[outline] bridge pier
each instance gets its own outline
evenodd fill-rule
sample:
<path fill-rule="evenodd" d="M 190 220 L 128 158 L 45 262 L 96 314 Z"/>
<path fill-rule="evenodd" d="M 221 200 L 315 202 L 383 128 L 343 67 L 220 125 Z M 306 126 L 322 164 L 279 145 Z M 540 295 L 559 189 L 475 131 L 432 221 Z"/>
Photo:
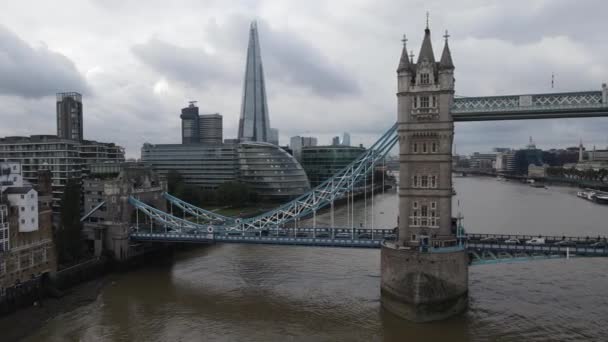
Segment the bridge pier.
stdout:
<path fill-rule="evenodd" d="M 468 257 L 464 249 L 451 252 L 431 253 L 420 252 L 416 249 L 399 248 L 394 244 L 387 243 L 381 247 L 381 298 L 382 306 L 390 312 L 402 318 L 416 322 L 425 322 L 442 320 L 464 311 L 468 305 Z"/>

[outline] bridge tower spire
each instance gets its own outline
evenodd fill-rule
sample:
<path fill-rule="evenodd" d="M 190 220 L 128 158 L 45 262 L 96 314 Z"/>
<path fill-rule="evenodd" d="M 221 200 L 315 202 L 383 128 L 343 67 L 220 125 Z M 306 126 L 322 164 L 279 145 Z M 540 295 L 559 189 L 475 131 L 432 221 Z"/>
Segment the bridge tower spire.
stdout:
<path fill-rule="evenodd" d="M 382 303 L 386 309 L 404 318 L 416 321 L 430 321 L 446 318 L 465 309 L 467 304 L 468 288 L 468 258 L 463 248 L 459 246 L 452 217 L 452 151 L 454 128 L 451 111 L 454 95 L 454 66 L 447 41 L 447 36 L 440 62 L 436 62 L 431 41 L 431 30 L 426 27 L 420 52 L 416 63 L 411 63 L 408 69 L 398 68 L 398 127 L 400 154 L 399 211 L 398 239 L 393 243 L 386 241 L 382 248 Z"/>

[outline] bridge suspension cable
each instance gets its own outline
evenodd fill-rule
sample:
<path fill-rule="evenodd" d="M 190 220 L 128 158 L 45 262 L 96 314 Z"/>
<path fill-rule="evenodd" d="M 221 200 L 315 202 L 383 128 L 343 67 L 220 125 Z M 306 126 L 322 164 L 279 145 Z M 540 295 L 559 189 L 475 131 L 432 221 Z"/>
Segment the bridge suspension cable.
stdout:
<path fill-rule="evenodd" d="M 389 151 L 394 147 L 398 140 L 397 131 L 396 123 L 379 138 L 368 150 L 346 167 L 324 182 L 310 191 L 287 203 L 275 209 L 252 218 L 240 219 L 224 216 L 195 206 L 168 194 L 163 195 L 167 200 L 189 214 L 211 222 L 215 222 L 223 225 L 230 229 L 242 230 L 275 228 L 291 221 L 296 225 L 298 219 L 309 215 L 330 204 L 334 207 L 335 200 L 347 196 L 347 202 L 354 203 L 354 185 L 362 183 L 364 177 L 368 176 L 369 172 L 374 169 L 375 165 L 385 158 Z M 350 219 L 350 226 L 354 230 L 354 207 L 346 214 Z M 335 222 L 332 209 L 332 227 Z"/>

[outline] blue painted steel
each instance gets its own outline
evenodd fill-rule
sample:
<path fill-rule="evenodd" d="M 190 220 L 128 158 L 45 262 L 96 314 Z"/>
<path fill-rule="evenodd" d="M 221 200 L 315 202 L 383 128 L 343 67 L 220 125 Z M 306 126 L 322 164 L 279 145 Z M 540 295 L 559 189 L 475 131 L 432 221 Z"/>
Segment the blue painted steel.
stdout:
<path fill-rule="evenodd" d="M 587 91 L 580 92 L 516 95 L 477 97 L 467 97 L 455 98 L 451 110 L 454 121 L 478 121 L 532 119 L 590 117 L 608 116 L 608 103 L 603 102 L 603 91 Z"/>
<path fill-rule="evenodd" d="M 373 171 L 375 165 L 382 161 L 388 152 L 394 147 L 398 140 L 397 133 L 397 125 L 396 123 L 386 132 L 363 154 L 349 165 L 324 182 L 307 193 L 275 209 L 252 218 L 242 219 L 225 217 L 192 205 L 168 194 L 164 196 L 172 203 L 187 211 L 191 216 L 215 219 L 223 222 L 227 229 L 242 230 L 257 230 L 277 227 L 294 220 L 311 214 L 321 209 L 337 199 L 343 197 Z"/>

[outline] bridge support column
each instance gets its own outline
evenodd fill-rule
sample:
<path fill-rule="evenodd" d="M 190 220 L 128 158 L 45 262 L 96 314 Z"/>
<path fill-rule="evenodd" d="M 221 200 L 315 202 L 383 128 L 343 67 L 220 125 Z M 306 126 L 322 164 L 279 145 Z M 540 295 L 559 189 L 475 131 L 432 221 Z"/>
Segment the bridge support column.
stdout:
<path fill-rule="evenodd" d="M 381 301 L 384 309 L 402 318 L 417 322 L 425 322 L 441 320 L 462 312 L 468 307 L 468 257 L 465 250 L 442 253 L 430 253 L 420 252 L 416 249 L 397 248 L 395 244 L 386 243 L 381 250 Z"/>

